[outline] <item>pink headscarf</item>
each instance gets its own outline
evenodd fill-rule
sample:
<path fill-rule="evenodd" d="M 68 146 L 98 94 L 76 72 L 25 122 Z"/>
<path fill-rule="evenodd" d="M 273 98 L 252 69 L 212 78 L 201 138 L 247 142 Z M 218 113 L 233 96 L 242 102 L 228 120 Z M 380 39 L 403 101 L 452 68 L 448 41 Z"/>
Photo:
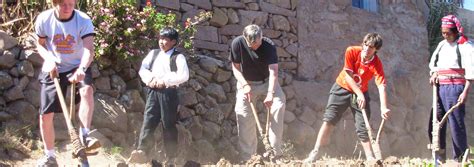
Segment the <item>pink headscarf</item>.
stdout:
<path fill-rule="evenodd" d="M 462 26 L 461 27 L 461 23 L 458 18 L 454 15 L 446 15 L 448 16 L 444 16 L 441 20 L 441 28 L 457 28 L 457 29 L 459 33 L 460 37 L 458 41 L 458 44 L 462 44 L 468 41 L 468 39 L 464 34 L 464 30 Z"/>

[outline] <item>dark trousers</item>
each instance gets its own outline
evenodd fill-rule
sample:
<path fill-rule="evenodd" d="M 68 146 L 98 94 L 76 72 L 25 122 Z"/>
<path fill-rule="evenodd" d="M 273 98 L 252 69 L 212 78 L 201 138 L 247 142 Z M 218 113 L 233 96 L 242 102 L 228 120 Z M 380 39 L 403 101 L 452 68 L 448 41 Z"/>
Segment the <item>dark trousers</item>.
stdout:
<path fill-rule="evenodd" d="M 349 91 L 335 83 L 331 88 L 329 97 L 325 112 L 323 117 L 323 121 L 330 123 L 332 125 L 336 125 L 342 117 L 345 111 L 350 107 L 354 118 L 357 136 L 363 142 L 369 141 L 368 133 L 363 116 L 362 111 L 358 106 L 357 101 L 357 96 L 353 93 Z M 370 120 L 370 97 L 368 91 L 363 93 L 366 101 L 365 109 L 367 116 Z"/>
<path fill-rule="evenodd" d="M 465 105 L 463 104 L 456 109 L 448 116 L 448 121 L 450 128 L 453 144 L 453 159 L 457 159 L 462 158 L 462 155 L 467 148 L 467 143 L 466 128 L 464 123 L 465 111 Z M 437 118 L 439 122 L 449 109 L 456 104 L 459 96 L 464 89 L 464 85 L 440 85 L 438 92 L 438 101 Z M 447 125 L 445 123 L 440 130 L 439 134 L 440 148 L 445 150 L 446 146 L 446 129 Z M 430 115 L 429 127 L 428 131 L 430 140 L 431 143 L 432 139 L 432 112 Z"/>
<path fill-rule="evenodd" d="M 150 152 L 151 148 L 153 148 L 154 138 L 154 134 L 155 130 L 161 121 L 163 121 L 163 144 L 165 148 L 166 156 L 172 158 L 176 156 L 177 148 L 177 143 L 178 133 L 176 128 L 177 116 L 178 99 L 177 92 L 176 88 L 167 88 L 159 90 L 153 89 L 149 89 L 148 91 L 144 115 L 143 124 L 140 134 L 138 145 L 138 149 L 143 150 L 148 153 Z"/>

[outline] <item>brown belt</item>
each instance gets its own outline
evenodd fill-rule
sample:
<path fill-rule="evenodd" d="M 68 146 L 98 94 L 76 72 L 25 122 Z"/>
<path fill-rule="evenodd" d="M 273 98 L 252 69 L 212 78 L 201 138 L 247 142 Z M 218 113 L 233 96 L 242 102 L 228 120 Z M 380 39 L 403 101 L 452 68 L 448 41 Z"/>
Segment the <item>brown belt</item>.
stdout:
<path fill-rule="evenodd" d="M 267 77 L 266 79 L 258 81 L 246 81 L 250 84 L 263 84 L 267 81 L 268 81 L 269 78 Z"/>
<path fill-rule="evenodd" d="M 175 85 L 167 87 L 165 87 L 153 88 L 149 87 L 150 89 L 155 90 L 160 90 L 171 89 L 175 89 L 178 87 Z"/>

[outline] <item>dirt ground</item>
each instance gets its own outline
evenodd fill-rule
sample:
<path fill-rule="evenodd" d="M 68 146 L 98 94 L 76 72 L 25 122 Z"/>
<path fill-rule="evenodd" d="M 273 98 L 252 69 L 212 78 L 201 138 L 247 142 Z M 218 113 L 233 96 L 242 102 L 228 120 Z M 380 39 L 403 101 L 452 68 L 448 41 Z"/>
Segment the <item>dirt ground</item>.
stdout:
<path fill-rule="evenodd" d="M 233 164 L 227 160 L 221 159 L 215 164 L 202 164 L 192 161 L 181 160 L 176 166 L 226 166 L 267 166 L 271 167 L 276 166 L 290 166 L 294 167 L 309 166 L 321 167 L 330 166 L 403 166 L 430 166 L 430 160 L 417 158 L 399 158 L 392 156 L 387 157 L 382 161 L 365 161 L 362 159 L 347 159 L 324 157 L 312 164 L 303 164 L 301 160 L 287 159 L 282 161 L 274 162 L 265 161 L 261 156 L 255 155 L 249 161 Z M 126 161 L 128 157 L 122 155 L 130 155 L 125 153 L 119 154 L 110 154 L 110 150 L 100 149 L 98 155 L 88 157 L 90 166 L 99 166 L 122 167 L 130 166 L 131 167 L 144 167 L 159 166 L 160 162 L 160 157 L 155 157 L 153 163 L 152 162 L 141 164 L 127 164 Z M 68 143 L 59 144 L 57 152 L 57 160 L 60 166 L 77 166 L 78 164 L 77 159 L 72 158 L 71 152 Z M 42 152 L 32 152 L 29 156 L 29 158 L 18 161 L 0 160 L 0 167 L 7 166 L 36 166 L 36 160 L 42 156 Z M 461 164 L 451 161 L 447 161 L 447 163 L 441 166 L 461 166 Z"/>

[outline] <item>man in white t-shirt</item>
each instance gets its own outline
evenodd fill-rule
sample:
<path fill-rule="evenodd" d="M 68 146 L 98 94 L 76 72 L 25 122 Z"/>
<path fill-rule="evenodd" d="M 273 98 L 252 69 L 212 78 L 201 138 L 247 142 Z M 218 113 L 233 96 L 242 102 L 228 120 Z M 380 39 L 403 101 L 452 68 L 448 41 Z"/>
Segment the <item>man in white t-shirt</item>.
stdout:
<path fill-rule="evenodd" d="M 472 54 L 473 50 L 473 44 L 463 35 L 463 29 L 459 20 L 453 15 L 447 15 L 441 19 L 441 30 L 444 40 L 439 43 L 431 58 L 429 65 L 431 73 L 430 84 L 438 87 L 438 100 L 437 119 L 440 120 L 452 106 L 459 102 L 462 103 L 453 113 L 449 115 L 448 120 L 453 143 L 453 159 L 460 161 L 464 152 L 467 148 L 467 144 L 466 127 L 464 122 L 465 112 L 465 105 L 470 87 L 470 80 L 474 79 Z M 446 158 L 446 124 L 444 124 L 440 131 L 439 140 L 441 149 L 438 157 L 434 157 L 443 163 Z M 429 133 L 430 141 L 432 141 L 432 125 L 430 120 L 429 126 Z M 433 119 L 431 114 L 430 119 Z"/>
<path fill-rule="evenodd" d="M 58 113 L 62 112 L 57 95 L 55 86 L 52 78 L 58 77 L 63 92 L 65 92 L 68 85 L 72 83 L 77 83 L 79 88 L 79 93 L 75 95 L 80 97 L 79 112 L 78 114 L 81 125 L 81 140 L 87 148 L 86 151 L 100 147 L 100 143 L 95 139 L 88 136 L 90 130 L 94 106 L 91 70 L 89 68 L 94 56 L 94 29 L 91 18 L 82 12 L 73 8 L 76 6 L 76 0 L 53 0 L 53 8 L 42 12 L 38 16 L 35 23 L 35 32 L 38 36 L 37 47 L 39 54 L 44 60 L 41 72 L 38 77 L 41 85 L 40 124 L 41 135 L 44 143 L 45 156 L 38 160 L 38 166 L 42 166 L 57 165 L 54 148 L 55 134 L 53 121 L 54 113 Z"/>

